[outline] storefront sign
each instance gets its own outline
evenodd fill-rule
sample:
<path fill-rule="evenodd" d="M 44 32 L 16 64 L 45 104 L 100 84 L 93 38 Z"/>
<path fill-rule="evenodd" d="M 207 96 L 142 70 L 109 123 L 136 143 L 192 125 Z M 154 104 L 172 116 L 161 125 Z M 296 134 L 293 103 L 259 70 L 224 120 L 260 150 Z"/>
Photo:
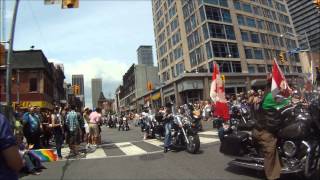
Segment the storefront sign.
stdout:
<path fill-rule="evenodd" d="M 178 84 L 178 92 L 181 92 L 187 90 L 199 89 L 203 89 L 203 81 L 201 80 L 188 80 L 184 81 Z"/>
<path fill-rule="evenodd" d="M 39 108 L 44 108 L 53 109 L 53 105 L 51 103 L 44 101 L 23 101 L 19 103 L 19 107 L 24 108 L 28 108 L 34 106 L 41 107 Z M 13 102 L 13 105 L 14 107 L 18 105 L 17 102 Z"/>
<path fill-rule="evenodd" d="M 158 93 L 157 93 L 153 95 L 152 95 L 151 99 L 153 100 L 157 100 L 161 98 L 161 95 L 159 91 Z"/>

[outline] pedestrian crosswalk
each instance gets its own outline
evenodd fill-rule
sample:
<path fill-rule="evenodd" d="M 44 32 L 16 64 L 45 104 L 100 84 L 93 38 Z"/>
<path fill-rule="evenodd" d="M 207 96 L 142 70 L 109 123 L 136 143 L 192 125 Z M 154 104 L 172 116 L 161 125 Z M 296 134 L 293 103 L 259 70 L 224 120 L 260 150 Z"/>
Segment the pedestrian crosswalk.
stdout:
<path fill-rule="evenodd" d="M 125 142 L 109 144 L 105 144 L 101 145 L 96 148 L 83 148 L 85 147 L 80 148 L 80 152 L 83 152 L 81 159 L 94 159 L 101 158 L 120 157 L 131 156 L 142 155 L 146 154 L 162 152 L 163 150 L 163 141 L 156 139 L 149 139 L 145 140 L 130 142 Z M 212 143 L 219 142 L 219 139 L 216 131 L 205 131 L 199 133 L 200 141 L 201 145 Z M 69 148 L 66 147 L 62 149 L 62 153 L 63 157 L 68 157 L 69 152 Z M 70 159 L 74 159 L 71 156 Z"/>

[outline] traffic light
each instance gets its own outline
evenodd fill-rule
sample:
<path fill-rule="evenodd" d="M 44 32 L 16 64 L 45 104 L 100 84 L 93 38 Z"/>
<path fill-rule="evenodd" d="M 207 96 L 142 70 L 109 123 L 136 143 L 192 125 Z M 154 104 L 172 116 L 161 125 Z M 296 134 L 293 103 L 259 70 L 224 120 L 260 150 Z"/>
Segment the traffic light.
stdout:
<path fill-rule="evenodd" d="M 286 60 L 285 59 L 284 52 L 280 52 L 279 56 L 280 62 L 284 64 Z"/>
<path fill-rule="evenodd" d="M 78 8 L 79 6 L 79 0 L 62 0 L 62 9 L 73 8 Z"/>
<path fill-rule="evenodd" d="M 224 83 L 225 81 L 225 75 L 221 75 L 221 79 Z"/>
<path fill-rule="evenodd" d="M 320 8 L 320 0 L 313 0 L 313 2 L 316 7 L 316 8 Z"/>

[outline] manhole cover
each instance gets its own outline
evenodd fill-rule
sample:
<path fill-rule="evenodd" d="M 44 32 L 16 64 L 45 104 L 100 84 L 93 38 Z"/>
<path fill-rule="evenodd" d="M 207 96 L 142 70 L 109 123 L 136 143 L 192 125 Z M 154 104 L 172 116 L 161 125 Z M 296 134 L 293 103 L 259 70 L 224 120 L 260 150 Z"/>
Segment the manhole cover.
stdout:
<path fill-rule="evenodd" d="M 165 156 L 161 153 L 162 154 L 148 154 L 140 156 L 140 159 L 144 161 L 148 161 L 160 159 L 164 157 Z"/>

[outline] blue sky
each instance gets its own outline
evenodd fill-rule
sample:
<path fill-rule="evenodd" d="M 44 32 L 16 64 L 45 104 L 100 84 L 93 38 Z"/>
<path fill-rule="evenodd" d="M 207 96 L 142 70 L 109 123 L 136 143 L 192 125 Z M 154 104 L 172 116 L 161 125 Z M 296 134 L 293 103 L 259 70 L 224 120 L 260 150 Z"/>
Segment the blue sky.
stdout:
<path fill-rule="evenodd" d="M 65 72 L 68 82 L 71 82 L 71 74 L 84 74 L 85 80 L 85 85 L 86 105 L 91 106 L 91 78 L 95 78 L 99 77 L 103 79 L 103 90 L 106 97 L 109 97 L 110 93 L 114 94 L 114 90 L 121 82 L 122 76 L 132 63 L 137 63 L 137 56 L 136 51 L 139 45 L 153 45 L 155 48 L 154 41 L 151 1 L 135 0 L 129 0 L 125 1 L 117 0 L 80 0 L 80 7 L 77 9 L 61 9 L 59 5 L 44 5 L 43 0 L 21 0 L 18 13 L 16 32 L 14 47 L 15 50 L 23 50 L 30 49 L 30 46 L 34 45 L 36 49 L 42 49 L 49 60 L 55 62 L 64 64 Z M 7 7 L 7 21 L 12 13 L 12 1 L 8 0 Z"/>

